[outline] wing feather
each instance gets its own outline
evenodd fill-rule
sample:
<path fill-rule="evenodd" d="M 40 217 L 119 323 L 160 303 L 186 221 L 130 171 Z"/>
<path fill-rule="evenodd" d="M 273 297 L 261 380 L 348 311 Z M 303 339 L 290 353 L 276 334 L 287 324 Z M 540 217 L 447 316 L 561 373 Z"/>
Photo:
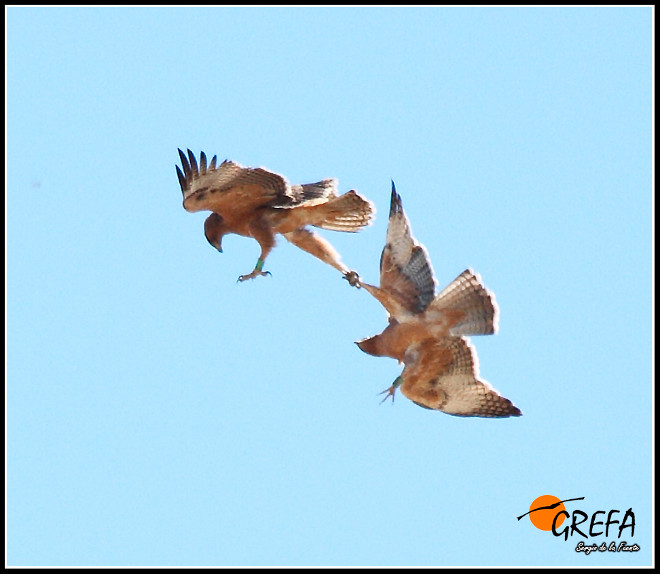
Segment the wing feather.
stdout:
<path fill-rule="evenodd" d="M 195 156 L 194 156 L 193 152 L 189 149 L 188 150 L 188 155 L 191 169 L 192 173 L 193 179 L 199 177 L 199 172 L 198 167 Z"/>
<path fill-rule="evenodd" d="M 181 187 L 185 197 L 186 190 L 190 187 L 192 181 L 192 171 L 188 160 L 182 150 L 178 148 L 178 152 L 182 163 L 183 169 L 184 178 L 186 183 L 185 188 Z M 177 168 L 178 171 L 178 165 Z"/>

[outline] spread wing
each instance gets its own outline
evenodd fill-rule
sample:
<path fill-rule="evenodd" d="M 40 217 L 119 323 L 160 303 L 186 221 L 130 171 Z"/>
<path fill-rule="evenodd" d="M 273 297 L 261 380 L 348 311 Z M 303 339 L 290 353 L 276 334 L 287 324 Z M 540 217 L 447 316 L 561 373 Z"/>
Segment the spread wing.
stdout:
<path fill-rule="evenodd" d="M 433 299 L 435 291 L 435 280 L 430 261 L 425 248 L 416 241 L 412 236 L 408 220 L 403 210 L 401 198 L 396 191 L 393 181 L 389 219 L 386 237 L 386 243 L 381 255 L 380 266 L 380 289 L 387 292 L 391 296 L 401 305 L 406 312 L 414 314 L 423 312 Z M 388 308 L 388 312 L 397 318 L 398 311 Z"/>
<path fill-rule="evenodd" d="M 478 358 L 472 345 L 463 337 L 446 337 L 438 340 L 430 339 L 412 346 L 404 356 L 405 367 L 402 374 L 401 392 L 408 398 L 420 406 L 459 416 L 499 417 L 520 416 L 522 412 L 507 399 L 502 396 L 487 382 L 479 378 Z"/>
<path fill-rule="evenodd" d="M 183 169 L 176 166 L 177 174 L 183 195 L 183 207 L 190 212 L 209 210 L 221 214 L 229 212 L 234 213 L 250 212 L 260 207 L 293 207 L 309 201 L 327 201 L 326 197 L 333 196 L 336 185 L 335 180 L 326 180 L 313 184 L 291 186 L 285 177 L 264 168 L 249 168 L 228 160 L 216 165 L 217 155 L 208 163 L 204 152 L 200 153 L 199 165 L 194 155 L 188 148 L 188 156 L 178 149 Z"/>

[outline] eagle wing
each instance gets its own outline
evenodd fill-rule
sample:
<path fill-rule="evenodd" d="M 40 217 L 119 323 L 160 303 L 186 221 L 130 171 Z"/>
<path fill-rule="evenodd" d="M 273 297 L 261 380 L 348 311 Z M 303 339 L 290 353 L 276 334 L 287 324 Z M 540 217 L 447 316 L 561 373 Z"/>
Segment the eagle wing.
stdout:
<path fill-rule="evenodd" d="M 502 396 L 487 382 L 479 378 L 478 360 L 475 349 L 465 337 L 449 337 L 438 339 L 429 339 L 412 346 L 404 356 L 405 367 L 402 374 L 401 392 L 408 398 L 420 406 L 459 416 L 499 417 L 520 416 L 521 412 L 511 401 Z"/>
<path fill-rule="evenodd" d="M 190 212 L 209 210 L 221 214 L 229 212 L 237 214 L 251 212 L 260 207 L 293 207 L 310 200 L 317 200 L 332 193 L 334 189 L 333 180 L 328 180 L 314 184 L 292 187 L 284 176 L 263 168 L 255 168 L 245 167 L 235 162 L 227 160 L 216 166 L 217 155 L 208 163 L 205 153 L 201 151 L 199 165 L 192 151 L 188 150 L 188 156 L 178 149 L 183 169 L 176 166 L 177 174 L 183 195 L 183 207 Z"/>
<path fill-rule="evenodd" d="M 387 309 L 389 313 L 399 320 L 402 313 L 417 314 L 423 312 L 433 299 L 435 291 L 435 279 L 429 258 L 425 248 L 415 240 L 411 233 L 410 225 L 403 209 L 401 199 L 392 181 L 392 190 L 389 219 L 385 246 L 381 254 L 380 265 L 380 289 L 386 292 L 398 302 L 400 309 Z"/>

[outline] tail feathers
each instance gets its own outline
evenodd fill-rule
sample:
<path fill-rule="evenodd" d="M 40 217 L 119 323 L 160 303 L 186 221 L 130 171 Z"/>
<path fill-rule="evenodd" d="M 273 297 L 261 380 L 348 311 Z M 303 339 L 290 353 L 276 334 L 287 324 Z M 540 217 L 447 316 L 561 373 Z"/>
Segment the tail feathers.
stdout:
<path fill-rule="evenodd" d="M 483 284 L 480 276 L 468 268 L 446 287 L 434 300 L 429 306 L 428 310 L 441 312 L 448 310 L 457 311 L 462 318 L 450 330 L 450 334 L 454 336 L 471 335 L 486 335 L 496 333 L 498 328 L 499 310 L 495 297 Z"/>
<path fill-rule="evenodd" d="M 352 190 L 339 197 L 333 199 L 317 207 L 323 214 L 323 220 L 314 225 L 317 227 L 334 231 L 355 232 L 371 223 L 375 214 L 375 208 L 373 204 L 364 198 L 355 191 Z"/>

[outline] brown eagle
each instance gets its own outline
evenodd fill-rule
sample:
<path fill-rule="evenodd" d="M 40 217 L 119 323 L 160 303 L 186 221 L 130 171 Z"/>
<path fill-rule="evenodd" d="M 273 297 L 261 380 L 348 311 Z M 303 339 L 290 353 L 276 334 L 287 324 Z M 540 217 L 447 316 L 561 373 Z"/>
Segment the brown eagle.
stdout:
<path fill-rule="evenodd" d="M 346 277 L 352 285 L 363 287 L 384 306 L 389 316 L 389 324 L 382 333 L 357 342 L 359 348 L 370 355 L 392 357 L 405 364 L 402 373 L 384 393 L 393 398 L 397 387 L 408 398 L 420 406 L 459 416 L 497 417 L 520 416 L 521 412 L 512 402 L 502 396 L 487 382 L 479 378 L 478 357 L 466 335 L 488 335 L 496 332 L 499 312 L 494 295 L 485 288 L 479 275 L 468 268 L 436 296 L 434 274 L 425 248 L 412 237 L 409 222 L 403 210 L 401 199 L 392 181 L 391 205 L 385 246 L 380 259 L 380 288 L 363 282 L 354 274 Z"/>
<path fill-rule="evenodd" d="M 327 179 L 311 184 L 291 185 L 284 176 L 262 168 L 245 167 L 227 160 L 216 166 L 217 155 L 208 163 L 205 153 L 201 151 L 199 165 L 190 149 L 187 156 L 179 149 L 182 168 L 175 166 L 183 195 L 183 206 L 188 212 L 213 211 L 204 224 L 205 236 L 211 245 L 222 253 L 222 236 L 232 233 L 253 238 L 260 244 L 261 252 L 252 273 L 239 276 L 238 280 L 242 281 L 270 273 L 263 270 L 266 258 L 275 245 L 275 234 L 280 233 L 290 242 L 337 269 L 354 283 L 356 275 L 341 262 L 339 255 L 330 243 L 306 227 L 312 226 L 335 231 L 355 232 L 371 223 L 375 212 L 373 204 L 353 190 L 337 196 L 337 179 Z"/>

